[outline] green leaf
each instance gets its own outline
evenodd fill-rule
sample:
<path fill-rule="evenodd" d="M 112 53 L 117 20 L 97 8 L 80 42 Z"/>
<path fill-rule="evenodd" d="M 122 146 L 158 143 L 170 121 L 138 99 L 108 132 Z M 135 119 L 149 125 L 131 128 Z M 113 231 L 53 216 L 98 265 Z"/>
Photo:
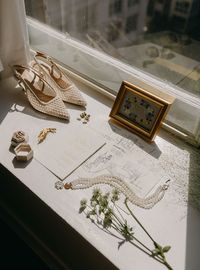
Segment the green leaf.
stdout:
<path fill-rule="evenodd" d="M 119 200 L 119 191 L 115 189 L 112 191 L 112 195 L 111 200 L 113 203 Z"/>
<path fill-rule="evenodd" d="M 82 213 L 85 209 L 86 207 L 81 206 L 79 209 L 79 213 Z"/>
<path fill-rule="evenodd" d="M 80 202 L 80 206 L 85 207 L 86 207 L 87 203 L 87 200 L 86 199 L 82 199 Z"/>
<path fill-rule="evenodd" d="M 165 253 L 168 252 L 171 248 L 171 246 L 165 246 L 163 249 L 164 254 Z"/>

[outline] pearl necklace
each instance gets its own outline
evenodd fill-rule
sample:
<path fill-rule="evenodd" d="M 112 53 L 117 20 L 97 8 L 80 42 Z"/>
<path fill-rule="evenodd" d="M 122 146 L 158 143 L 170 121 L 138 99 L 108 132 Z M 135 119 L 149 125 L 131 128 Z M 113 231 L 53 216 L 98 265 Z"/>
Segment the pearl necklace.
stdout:
<path fill-rule="evenodd" d="M 63 184 L 62 180 L 55 183 L 55 188 L 58 189 L 62 189 L 62 188 L 75 190 L 78 189 L 84 189 L 89 188 L 95 185 L 102 184 L 106 184 L 116 189 L 121 193 L 123 193 L 126 198 L 132 203 L 142 208 L 149 209 L 151 208 L 162 199 L 164 195 L 166 190 L 168 189 L 168 185 L 167 183 L 169 180 L 163 185 L 158 187 L 153 194 L 145 198 L 141 198 L 135 194 L 131 188 L 120 178 L 115 176 L 105 175 L 101 175 L 93 178 L 80 178 L 72 181 L 72 182 Z"/>

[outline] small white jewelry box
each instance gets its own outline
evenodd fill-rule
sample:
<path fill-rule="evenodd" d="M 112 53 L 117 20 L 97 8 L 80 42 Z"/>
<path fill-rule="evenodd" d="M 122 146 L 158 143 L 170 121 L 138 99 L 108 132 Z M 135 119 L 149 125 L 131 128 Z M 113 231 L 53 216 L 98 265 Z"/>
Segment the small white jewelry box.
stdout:
<path fill-rule="evenodd" d="M 15 147 L 14 151 L 16 156 L 16 159 L 20 161 L 26 161 L 30 160 L 33 156 L 33 151 L 30 145 L 26 143 L 20 143 L 19 145 Z"/>

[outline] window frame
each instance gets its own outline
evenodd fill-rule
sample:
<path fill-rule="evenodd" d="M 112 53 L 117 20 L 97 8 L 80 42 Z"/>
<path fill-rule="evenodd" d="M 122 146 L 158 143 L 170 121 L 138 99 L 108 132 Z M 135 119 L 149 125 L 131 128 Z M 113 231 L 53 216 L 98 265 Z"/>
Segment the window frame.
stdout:
<path fill-rule="evenodd" d="M 137 82 L 140 87 L 140 83 L 153 87 L 161 91 L 166 92 L 170 95 L 174 96 L 176 100 L 181 102 L 200 111 L 200 99 L 189 94 L 179 87 L 162 80 L 137 68 L 122 62 L 121 61 L 95 49 L 73 38 L 67 34 L 61 33 L 44 24 L 39 22 L 32 18 L 27 17 L 27 23 L 29 31 L 30 43 L 34 40 L 36 46 L 32 46 L 33 50 L 42 50 L 54 57 L 61 63 L 64 65 L 66 72 L 90 85 L 92 85 L 95 90 L 99 91 L 110 98 L 114 99 L 121 84 L 122 80 L 130 81 L 132 83 Z M 104 64 L 111 71 L 110 78 L 114 74 L 120 74 L 118 82 L 113 83 L 113 85 L 106 82 L 103 84 L 97 81 L 87 74 L 84 74 L 75 68 L 71 63 L 62 61 L 56 54 L 55 49 L 45 43 L 37 47 L 37 31 L 39 31 L 48 37 L 56 46 L 72 48 L 82 57 L 89 57 L 95 64 L 100 65 Z M 196 146 L 200 146 L 200 120 L 197 124 L 195 132 L 188 132 L 181 127 L 166 119 L 163 125 L 164 128 L 177 135 L 183 139 Z"/>

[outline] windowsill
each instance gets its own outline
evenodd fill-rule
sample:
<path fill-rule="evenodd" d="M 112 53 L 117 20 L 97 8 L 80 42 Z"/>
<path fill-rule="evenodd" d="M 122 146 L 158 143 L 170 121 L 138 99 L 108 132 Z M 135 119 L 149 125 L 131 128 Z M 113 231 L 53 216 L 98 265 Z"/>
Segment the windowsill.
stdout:
<path fill-rule="evenodd" d="M 53 187 L 58 178 L 34 159 L 30 163 L 23 167 L 13 161 L 14 155 L 9 149 L 11 135 L 15 130 L 24 129 L 29 133 L 30 139 L 35 138 L 41 129 L 48 126 L 55 126 L 59 129 L 70 129 L 70 125 L 81 125 L 76 119 L 80 112 L 77 108 L 70 107 L 71 122 L 67 124 L 44 116 L 33 111 L 22 93 L 15 89 L 12 82 L 6 86 L 1 81 L 1 123 L 0 130 L 2 141 L 0 147 L 0 162 L 11 174 L 8 179 L 3 178 L 1 191 L 0 207 L 4 210 L 0 211 L 6 220 L 12 224 L 19 234 L 53 269 L 67 269 L 67 265 L 78 267 L 76 263 L 81 260 L 81 267 L 85 269 L 133 269 L 165 269 L 164 267 L 132 246 L 126 243 L 118 250 L 118 240 L 97 228 L 84 217 L 78 213 L 80 199 L 88 195 L 88 191 L 58 191 Z M 200 224 L 199 181 L 199 151 L 165 131 L 161 130 L 152 147 L 158 149 L 160 154 L 157 158 L 160 164 L 169 175 L 171 182 L 170 187 L 163 199 L 152 210 L 144 210 L 134 207 L 139 219 L 141 219 L 155 237 L 164 244 L 170 244 L 172 248 L 167 257 L 174 269 L 198 269 L 200 242 L 199 228 Z M 109 98 L 95 91 L 88 85 L 78 82 L 77 83 L 88 102 L 87 112 L 91 114 L 91 120 L 89 128 L 96 129 L 102 132 L 102 128 L 107 125 L 108 117 L 113 101 Z M 147 144 L 140 139 L 141 146 Z"/>

